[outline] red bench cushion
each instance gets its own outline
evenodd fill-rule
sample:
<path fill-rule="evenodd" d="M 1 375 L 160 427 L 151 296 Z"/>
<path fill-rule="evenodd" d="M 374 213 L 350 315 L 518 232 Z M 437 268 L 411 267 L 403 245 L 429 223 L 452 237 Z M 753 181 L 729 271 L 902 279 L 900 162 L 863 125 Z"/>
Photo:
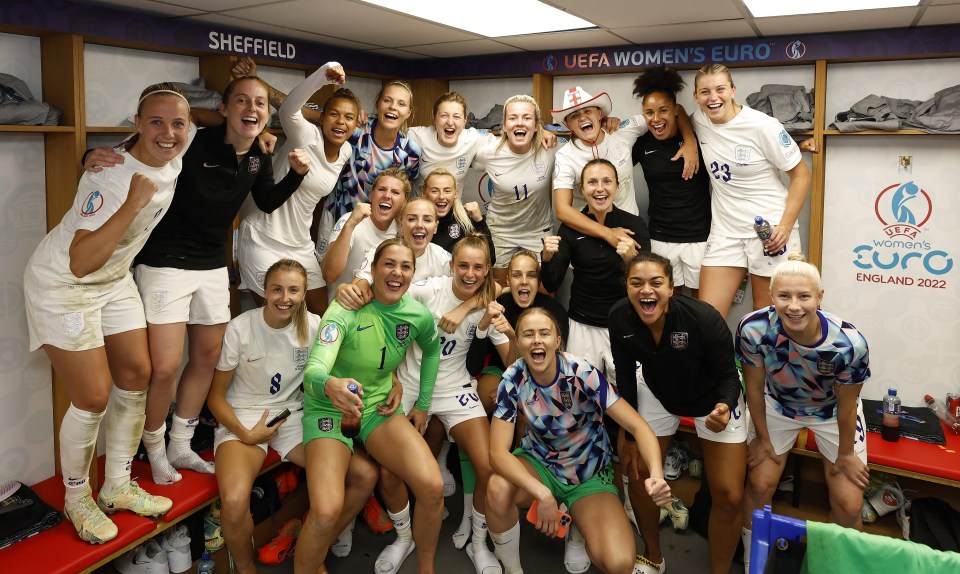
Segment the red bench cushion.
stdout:
<path fill-rule="evenodd" d="M 156 530 L 157 526 L 154 520 L 122 511 L 110 516 L 120 531 L 116 538 L 104 544 L 94 545 L 80 540 L 72 524 L 64 518 L 59 525 L 0 551 L 0 570 L 7 572 L 36 572 L 39 566 L 44 573 L 76 573 L 117 552 L 121 549 Z M 57 475 L 31 487 L 43 500 L 58 510 L 63 510 L 65 490 L 61 476 Z"/>

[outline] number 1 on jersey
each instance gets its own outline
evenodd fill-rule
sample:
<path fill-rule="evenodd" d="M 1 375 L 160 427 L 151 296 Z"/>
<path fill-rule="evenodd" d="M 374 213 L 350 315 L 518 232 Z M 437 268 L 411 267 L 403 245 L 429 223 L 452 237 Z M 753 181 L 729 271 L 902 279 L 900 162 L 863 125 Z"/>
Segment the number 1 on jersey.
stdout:
<path fill-rule="evenodd" d="M 378 370 L 383 370 L 385 362 L 385 356 L 386 348 L 385 346 L 381 348 L 381 359 L 380 364 L 378 368 Z"/>

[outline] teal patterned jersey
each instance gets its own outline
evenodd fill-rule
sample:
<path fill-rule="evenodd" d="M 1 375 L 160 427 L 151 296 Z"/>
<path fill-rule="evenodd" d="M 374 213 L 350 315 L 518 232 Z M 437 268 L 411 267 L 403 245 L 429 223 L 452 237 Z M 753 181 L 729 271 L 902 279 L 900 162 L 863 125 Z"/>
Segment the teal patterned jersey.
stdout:
<path fill-rule="evenodd" d="M 782 415 L 799 420 L 809 419 L 822 420 L 833 418 L 836 414 L 837 398 L 833 384 L 861 384 L 870 377 L 868 345 L 865 338 L 853 325 L 828 312 L 817 311 L 821 327 L 821 339 L 813 345 L 802 345 L 787 336 L 773 305 L 748 314 L 741 319 L 736 336 L 736 349 L 738 358 L 747 364 L 764 369 L 767 395 L 774 399 L 776 408 Z"/>
<path fill-rule="evenodd" d="M 518 414 L 523 414 L 528 422 L 527 430 L 520 442 L 520 448 L 539 461 L 562 483 L 570 485 L 583 483 L 610 464 L 612 459 L 611 443 L 603 425 L 603 412 L 621 398 L 599 371 L 587 361 L 568 354 L 557 352 L 557 375 L 549 386 L 540 386 L 534 380 L 522 358 L 509 367 L 503 375 L 497 394 L 497 408 L 493 416 L 514 424 Z"/>

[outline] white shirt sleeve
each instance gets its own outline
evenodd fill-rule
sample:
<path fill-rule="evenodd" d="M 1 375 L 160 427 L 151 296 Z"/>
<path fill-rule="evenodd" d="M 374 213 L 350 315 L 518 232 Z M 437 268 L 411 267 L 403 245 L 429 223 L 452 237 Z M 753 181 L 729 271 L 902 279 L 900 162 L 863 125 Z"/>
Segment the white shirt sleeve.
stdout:
<path fill-rule="evenodd" d="M 278 111 L 278 115 L 287 138 L 293 141 L 297 147 L 309 146 L 316 143 L 321 136 L 319 129 L 304 118 L 302 114 L 302 108 L 310 97 L 321 88 L 330 83 L 325 76 L 331 68 L 341 65 L 336 62 L 328 62 L 306 78 L 290 92 Z"/>

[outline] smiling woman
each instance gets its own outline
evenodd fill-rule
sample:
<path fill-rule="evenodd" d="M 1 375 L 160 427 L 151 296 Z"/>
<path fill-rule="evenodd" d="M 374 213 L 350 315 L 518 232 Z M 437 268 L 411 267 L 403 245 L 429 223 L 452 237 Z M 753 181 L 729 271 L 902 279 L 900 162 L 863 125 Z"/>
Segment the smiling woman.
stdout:
<path fill-rule="evenodd" d="M 604 573 L 617 574 L 632 571 L 635 548 L 631 527 L 623 510 L 613 480 L 611 443 L 602 422 L 607 414 L 637 437 L 632 454 L 641 458 L 652 470 L 643 487 L 655 505 L 670 500 L 670 488 L 663 479 L 659 447 L 647 423 L 619 397 L 615 389 L 590 362 L 560 351 L 562 342 L 556 320 L 545 309 L 534 307 L 523 312 L 517 322 L 518 344 L 521 357 L 504 374 L 497 395 L 497 407 L 490 430 L 490 461 L 496 474 L 490 479 L 487 496 L 489 528 L 506 573 L 521 572 L 518 509 L 537 502 L 535 526 L 550 537 L 558 533 L 558 504 L 566 504 L 574 521 L 563 560 L 569 572 L 587 572 L 591 562 Z M 512 450 L 515 426 L 519 415 L 524 415 L 529 425 L 516 450 Z"/>
<path fill-rule="evenodd" d="M 728 573 L 737 541 L 737 532 L 728 526 L 740 520 L 746 450 L 745 443 L 747 432 L 744 401 L 733 359 L 732 334 L 718 311 L 708 304 L 674 291 L 673 268 L 668 259 L 653 253 L 641 252 L 626 263 L 626 298 L 614 305 L 610 312 L 609 331 L 611 350 L 618 374 L 618 386 L 627 402 L 649 423 L 663 451 L 677 430 L 681 416 L 695 416 L 697 433 L 700 438 L 713 500 L 709 521 L 710 571 L 715 574 Z M 646 574 L 662 572 L 665 564 L 660 545 L 659 511 L 645 494 L 639 480 L 629 480 L 628 491 L 638 526 L 646 544 L 635 572 Z M 634 438 L 624 434 L 618 444 L 624 468 L 636 468 L 641 480 L 648 476 L 649 470 L 637 459 L 630 447 Z"/>
<path fill-rule="evenodd" d="M 322 263 L 323 275 L 328 284 L 328 295 L 331 300 L 335 297 L 339 286 L 352 280 L 354 271 L 362 267 L 364 254 L 368 248 L 378 245 L 384 240 L 396 237 L 398 228 L 396 220 L 411 190 L 411 184 L 404 172 L 398 168 L 390 168 L 379 172 L 373 184 L 369 203 L 360 203 L 350 212 L 341 217 L 330 236 L 330 246 Z"/>
<path fill-rule="evenodd" d="M 419 392 L 414 411 L 427 412 L 430 407 L 440 357 L 440 339 L 431 314 L 422 304 L 406 296 L 416 265 L 412 247 L 402 238 L 392 238 L 380 244 L 372 260 L 373 301 L 356 311 L 347 310 L 334 301 L 326 312 L 304 374 L 305 401 L 304 430 L 310 490 L 324 495 L 311 498 L 310 510 L 304 527 L 316 535 L 302 538 L 296 554 L 297 571 L 315 572 L 323 559 L 323 551 L 347 524 L 336 519 L 343 504 L 343 486 L 350 454 L 354 449 L 354 440 L 343 436 L 340 423 L 345 415 L 361 418 L 359 440 L 370 455 L 411 487 L 417 500 L 417 518 L 412 533 L 421 563 L 421 571 L 431 572 L 443 508 L 442 497 L 443 481 L 437 464 L 422 437 L 399 411 L 399 389 L 392 386 L 392 374 L 415 341 L 423 352 L 419 373 Z M 409 508 L 404 508 L 394 516 L 407 540 L 411 539 Z M 347 389 L 350 384 L 358 385 L 358 394 Z M 412 543 L 405 549 L 412 552 Z"/>
<path fill-rule="evenodd" d="M 497 141 L 488 142 L 476 155 L 472 168 L 486 171 L 493 186 L 487 217 L 497 257 L 494 276 L 502 285 L 506 285 L 506 266 L 514 254 L 521 250 L 537 252 L 542 245 L 542 239 L 550 233 L 553 223 L 550 205 L 551 197 L 551 175 L 553 171 L 556 149 L 542 149 L 544 134 L 539 106 L 533 98 L 527 95 L 514 95 L 504 102 L 501 138 Z"/>
<path fill-rule="evenodd" d="M 864 337 L 853 325 L 830 313 L 819 310 L 823 289 L 819 271 L 799 253 L 793 253 L 773 271 L 769 289 L 773 305 L 746 315 L 740 321 L 736 337 L 736 349 L 743 366 L 747 400 L 753 425 L 750 435 L 747 461 L 750 467 L 744 502 L 744 543 L 749 546 L 753 510 L 769 504 L 785 465 L 787 454 L 801 429 L 808 428 L 816 432 L 818 448 L 823 455 L 824 470 L 830 497 L 832 520 L 843 526 L 862 529 L 863 491 L 869 479 L 862 406 L 859 397 L 863 384 L 870 376 L 868 344 Z"/>
<path fill-rule="evenodd" d="M 541 282 L 548 292 L 558 288 L 572 264 L 574 274 L 569 301 L 570 337 L 571 348 L 598 368 L 612 382 L 616 382 L 614 365 L 610 352 L 610 341 L 607 329 L 609 309 L 626 294 L 622 279 L 622 263 L 637 253 L 637 243 L 642 251 L 649 251 L 650 243 L 646 222 L 641 218 L 617 207 L 613 200 L 618 188 L 617 169 L 606 159 L 596 159 L 587 163 L 580 176 L 582 194 L 588 204 L 582 215 L 605 229 L 618 228 L 630 231 L 631 236 L 620 239 L 614 247 L 601 239 L 580 233 L 565 224 L 561 225 L 557 235 L 545 238 L 541 255 L 542 261 Z"/>
<path fill-rule="evenodd" d="M 27 263 L 23 282 L 31 351 L 42 347 L 71 399 L 60 429 L 60 460 L 65 488 L 64 514 L 84 542 L 103 543 L 117 537 L 118 528 L 102 511 L 129 510 L 142 515 L 158 516 L 171 508 L 171 499 L 146 493 L 130 477 L 130 465 L 144 427 L 147 390 L 151 369 L 144 310 L 129 268 L 135 256 L 170 207 L 186 151 L 196 131 L 191 130 L 189 106 L 181 92 L 172 84 L 156 84 L 143 91 L 136 112 L 137 134 L 119 147 L 122 165 L 82 176 L 71 210 L 41 242 Z M 106 432 L 105 481 L 95 504 L 88 479 L 101 420 Z M 105 416 L 108 400 L 113 406 Z"/>
<path fill-rule="evenodd" d="M 418 178 L 421 147 L 403 131 L 413 113 L 412 101 L 413 95 L 409 85 L 400 81 L 392 81 L 385 84 L 375 100 L 376 115 L 352 134 L 349 141 L 354 146 L 352 156 L 344 167 L 333 191 L 327 198 L 317 233 L 317 254 L 320 259 L 325 257 L 330 243 L 334 239 L 330 237 L 336 223 L 359 204 L 368 202 L 373 203 L 370 196 L 379 173 L 384 170 L 395 168 L 403 172 L 408 180 L 414 181 Z"/>

